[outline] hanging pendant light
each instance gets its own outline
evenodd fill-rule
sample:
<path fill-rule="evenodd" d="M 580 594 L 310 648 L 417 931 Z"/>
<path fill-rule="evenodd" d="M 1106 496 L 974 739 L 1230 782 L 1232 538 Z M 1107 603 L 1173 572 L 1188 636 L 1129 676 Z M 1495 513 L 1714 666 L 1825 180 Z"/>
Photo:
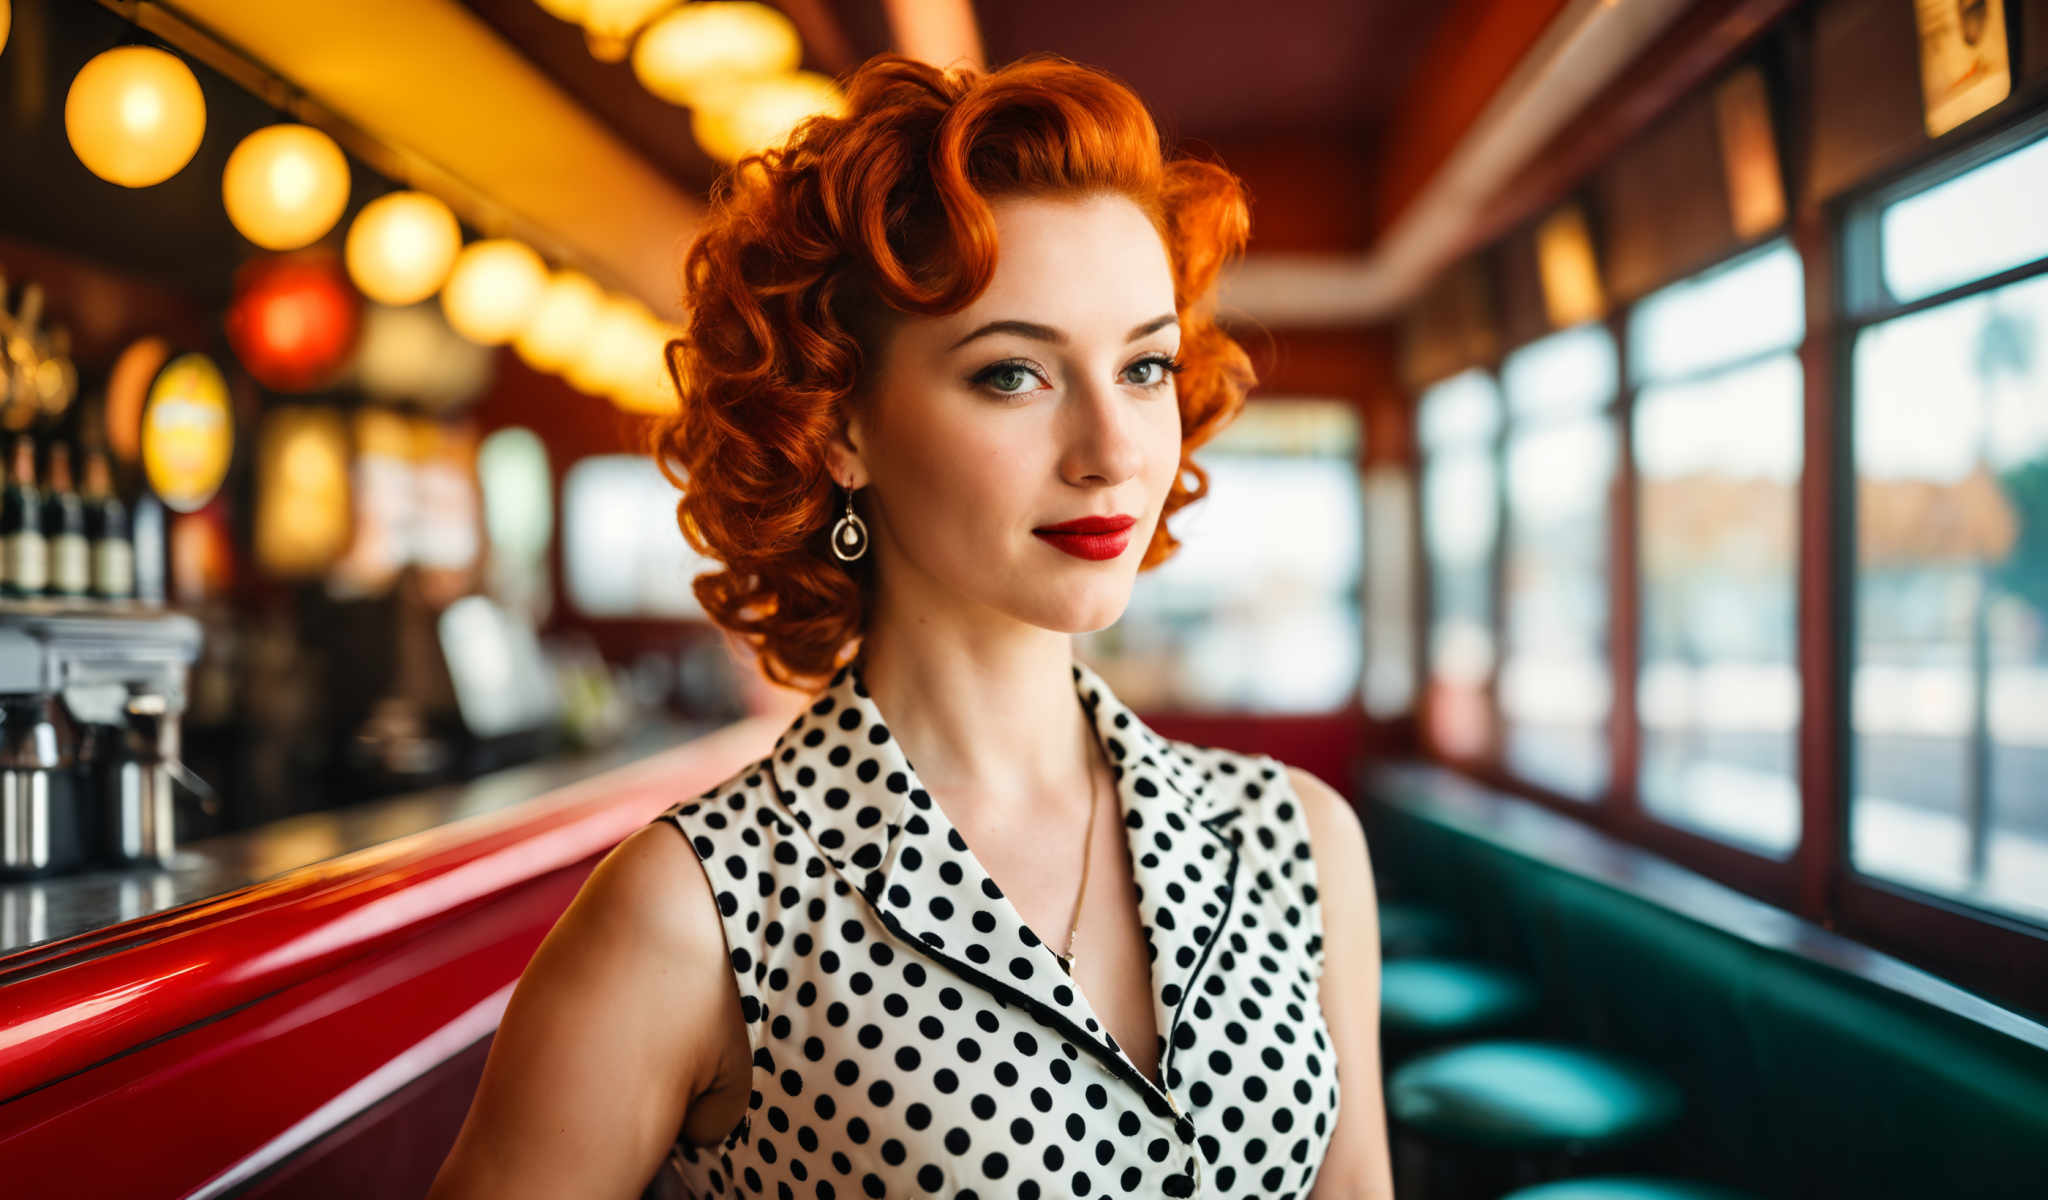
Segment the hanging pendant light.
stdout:
<path fill-rule="evenodd" d="M 251 241 L 269 250 L 293 250 L 312 244 L 333 228 L 348 204 L 350 176 L 347 160 L 332 138 L 320 130 L 301 124 L 278 124 L 256 131 L 244 139 L 230 155 L 223 174 L 223 201 L 231 222 Z"/>
<path fill-rule="evenodd" d="M 81 162 L 96 175 L 118 185 L 134 188 L 149 187 L 174 175 L 189 162 L 201 142 L 205 125 L 205 99 L 191 69 L 174 54 L 148 46 L 122 46 L 103 52 L 86 63 L 75 76 L 66 97 L 65 122 L 68 139 Z"/>
<path fill-rule="evenodd" d="M 405 191 L 386 195 L 365 205 L 352 224 L 345 245 L 345 258 L 351 278 L 365 295 L 386 305 L 403 306 L 426 299 L 439 290 L 448 277 L 461 246 L 460 226 L 446 204 L 425 192 Z"/>
<path fill-rule="evenodd" d="M 749 154 L 782 145 L 800 122 L 814 115 L 843 116 L 846 107 L 843 94 L 833 79 L 815 72 L 799 71 L 768 77 L 722 83 L 706 88 L 692 114 L 692 132 L 701 146 L 716 159 L 730 164 Z"/>
<path fill-rule="evenodd" d="M 581 20 L 586 33 L 586 44 L 593 56 L 603 61 L 616 62 L 625 58 L 634 36 L 653 18 L 675 4 L 678 0 L 585 0 Z"/>
<path fill-rule="evenodd" d="M 4 50 L 11 27 L 11 11 L 10 0 L 0 0 L 0 50 Z"/>
<path fill-rule="evenodd" d="M 641 332 L 642 344 L 632 353 L 630 374 L 608 394 L 616 406 L 630 413 L 653 415 L 672 413 L 679 407 L 679 394 L 668 368 L 667 348 L 670 342 L 682 335 L 682 328 L 672 323 L 654 321 L 647 324 Z"/>
<path fill-rule="evenodd" d="M 592 395 L 606 396 L 626 386 L 632 376 L 637 358 L 642 354 L 655 319 L 642 303 L 630 297 L 614 294 L 605 298 L 593 329 L 577 354 L 568 364 L 565 376 L 572 386 Z"/>
<path fill-rule="evenodd" d="M 553 372 L 562 370 L 589 337 L 596 323 L 603 301 L 603 291 L 587 275 L 571 270 L 561 270 L 551 277 L 531 319 L 515 340 L 514 348 L 524 361 L 539 370 Z"/>
<path fill-rule="evenodd" d="M 796 70 L 801 60 L 801 44 L 796 26 L 780 11 L 753 0 L 700 0 L 669 11 L 648 25 L 632 49 L 632 66 L 637 77 L 650 92 L 678 105 L 697 106 L 708 84 L 787 73 Z"/>
<path fill-rule="evenodd" d="M 494 238 L 473 243 L 461 250 L 441 294 L 443 309 L 455 331 L 483 345 L 499 345 L 511 341 L 531 319 L 548 281 L 548 269 L 538 254 L 524 244 L 509 238 Z"/>

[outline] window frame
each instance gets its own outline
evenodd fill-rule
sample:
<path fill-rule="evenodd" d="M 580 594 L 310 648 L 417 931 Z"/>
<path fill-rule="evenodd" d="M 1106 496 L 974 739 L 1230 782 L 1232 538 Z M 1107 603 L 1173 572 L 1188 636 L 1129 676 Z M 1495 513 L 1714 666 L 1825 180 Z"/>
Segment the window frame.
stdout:
<path fill-rule="evenodd" d="M 1829 910 L 1845 932 L 1983 991 L 2048 1013 L 2048 971 L 2036 971 L 2032 981 L 2014 977 L 2013 963 L 2048 962 L 2048 926 L 1908 883 L 1857 872 L 1849 856 L 1848 828 L 1855 787 L 1851 687 L 1856 660 L 1857 533 L 1853 353 L 1859 335 L 1873 326 L 2048 275 L 2048 255 L 1905 303 L 1889 296 L 1882 285 L 1879 228 L 1882 211 L 1890 203 L 1933 188 L 2017 148 L 2048 138 L 2048 109 L 2040 109 L 2009 122 L 1930 162 L 1918 164 L 1888 181 L 1844 198 L 1831 241 L 1843 264 L 1838 285 L 1829 298 L 1835 307 L 1829 347 L 1836 481 L 1831 498 L 1837 517 L 1831 532 L 1832 614 L 1839 642 L 1829 667 L 1828 683 L 1835 698 L 1830 745 L 1833 821 L 1827 848 L 1832 900 Z"/>
<path fill-rule="evenodd" d="M 1612 674 L 1611 773 L 1608 788 L 1582 801 L 1511 773 L 1503 762 L 1498 694 L 1499 654 L 1485 686 L 1495 734 L 1484 756 L 1462 759 L 1437 753 L 1426 725 L 1418 732 L 1428 757 L 1470 778 L 1574 817 L 1812 922 L 1913 962 L 1997 1001 L 2048 1013 L 2048 973 L 2029 981 L 2012 964 L 2048 960 L 2048 930 L 2015 916 L 1854 870 L 1847 855 L 1853 733 L 1848 705 L 1855 650 L 1855 475 L 1851 354 L 1859 332 L 1874 324 L 2048 274 L 2048 256 L 1908 303 L 1870 292 L 1877 278 L 1877 213 L 1890 201 L 1931 187 L 2048 133 L 2048 111 L 2042 111 L 1871 189 L 1848 194 L 1822 207 L 1795 207 L 1785 226 L 1748 240 L 1677 278 L 1687 280 L 1787 239 L 1801 260 L 1805 289 L 1806 333 L 1795 347 L 1804 380 L 1801 478 L 1798 487 L 1795 647 L 1801 685 L 1795 773 L 1801 809 L 1798 840 L 1783 859 L 1665 820 L 1645 808 L 1638 788 L 1642 734 L 1638 704 L 1642 610 L 1640 484 L 1635 463 L 1635 414 L 1641 391 L 1626 327 L 1642 296 L 1613 304 L 1601 320 L 1615 340 L 1619 384 L 1614 400 L 1601 410 L 1615 421 L 1617 456 L 1610 507 L 1609 662 Z M 1507 492 L 1501 476 L 1510 421 L 1504 396 L 1502 418 L 1490 444 L 1499 529 L 1491 555 L 1495 645 L 1504 646 Z M 1425 682 L 1432 673 L 1426 620 L 1417 623 L 1415 655 Z M 1472 363 L 1501 384 L 1501 365 L 1525 340 Z M 1429 455 L 1418 443 L 1415 506 L 1418 547 L 1423 536 L 1421 484 Z M 1420 613 L 1431 612 L 1433 583 L 1426 551 L 1415 556 L 1422 569 Z M 1722 371 L 1768 356 L 1760 353 L 1713 368 Z M 1439 379 L 1417 384 L 1413 400 Z"/>

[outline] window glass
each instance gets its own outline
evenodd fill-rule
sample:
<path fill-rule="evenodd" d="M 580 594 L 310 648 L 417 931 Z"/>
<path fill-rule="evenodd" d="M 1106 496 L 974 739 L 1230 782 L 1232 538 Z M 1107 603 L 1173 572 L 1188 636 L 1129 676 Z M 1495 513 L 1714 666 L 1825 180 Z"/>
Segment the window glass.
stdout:
<path fill-rule="evenodd" d="M 1511 354 L 1503 363 L 1502 382 L 1511 419 L 1518 421 L 1549 416 L 1566 416 L 1599 409 L 1613 400 L 1618 384 L 1616 348 L 1606 326 L 1586 324 L 1548 336 Z"/>
<path fill-rule="evenodd" d="M 1197 456 L 1209 477 L 1209 494 L 1172 518 L 1181 546 L 1169 561 L 1139 576 L 1129 606 L 1116 623 L 1077 639 L 1077 650 L 1129 705 L 1156 710 L 1256 712 L 1329 712 L 1351 701 L 1362 676 L 1364 640 L 1360 597 L 1365 538 L 1365 507 L 1358 463 L 1361 431 L 1355 407 L 1339 399 L 1256 399 Z"/>
<path fill-rule="evenodd" d="M 721 564 L 693 552 L 676 526 L 677 491 L 650 456 L 606 455 L 583 458 L 567 471 L 563 486 L 563 562 L 569 601 L 586 615 L 608 617 L 703 617 L 691 585 L 696 575 L 721 569 Z"/>
<path fill-rule="evenodd" d="M 1426 390 L 1419 401 L 1417 422 L 1419 439 L 1425 450 L 1489 445 L 1501 423 L 1501 407 L 1498 389 L 1490 375 L 1479 369 L 1471 369 L 1436 384 Z"/>
<path fill-rule="evenodd" d="M 1365 667 L 1361 685 L 1361 702 L 1367 715 L 1384 720 L 1413 711 L 1416 689 L 1414 583 L 1413 480 L 1406 468 L 1383 464 L 1367 470 L 1363 478 L 1365 513 Z"/>
<path fill-rule="evenodd" d="M 1658 816 L 1775 855 L 1787 854 L 1798 841 L 1797 733 L 1800 713 L 1797 644 L 1798 485 L 1803 459 L 1803 375 L 1797 357 L 1789 351 L 1712 375 L 1646 389 L 1636 398 L 1634 446 L 1638 475 L 1641 606 L 1640 668 L 1637 705 L 1641 734 L 1639 789 L 1645 808 Z"/>
<path fill-rule="evenodd" d="M 1487 689 L 1495 666 L 1493 573 L 1499 533 L 1499 499 L 1495 443 L 1501 419 L 1501 397 L 1490 375 L 1474 369 L 1440 383 L 1423 393 L 1418 405 L 1418 430 L 1424 451 L 1420 484 L 1424 555 L 1430 579 L 1425 648 L 1430 682 L 1425 718 L 1436 746 L 1451 754 L 1476 757 L 1485 751 L 1493 734 Z"/>
<path fill-rule="evenodd" d="M 1505 529 L 1503 651 L 1500 664 L 1499 705 L 1503 722 L 1503 763 L 1514 773 L 1573 798 L 1589 800 L 1606 787 L 1609 775 L 1608 718 L 1611 702 L 1608 620 L 1608 500 L 1615 454 L 1612 419 L 1602 413 L 1510 431 L 1504 463 L 1508 520 Z"/>
<path fill-rule="evenodd" d="M 1514 774 L 1572 798 L 1590 800 L 1609 784 L 1611 684 L 1608 587 L 1609 501 L 1615 466 L 1616 438 L 1609 410 L 1618 380 L 1617 350 L 1606 327 L 1592 323 L 1558 333 L 1516 351 L 1504 362 L 1502 374 L 1510 422 L 1504 446 L 1503 613 L 1498 689 L 1504 766 Z"/>
<path fill-rule="evenodd" d="M 1898 302 L 1911 302 L 2048 255 L 2048 138 L 2044 138 L 1923 191 L 1886 206 L 1879 218 L 1882 275 L 1887 288 Z"/>
<path fill-rule="evenodd" d="M 2048 920 L 2048 718 L 2048 277 L 2038 277 L 1867 328 L 1852 351 L 1857 548 L 1856 623 L 1852 685 L 1853 744 L 1850 849 L 1854 868 L 2034 919 Z"/>
<path fill-rule="evenodd" d="M 1795 345 L 1804 337 L 1804 296 L 1800 259 L 1789 243 L 1779 241 L 1721 267 L 1663 289 L 1643 299 L 1631 313 L 1628 332 L 1631 376 L 1640 384 L 1676 379 Z"/>
<path fill-rule="evenodd" d="M 1638 479 L 1639 661 L 1637 708 L 1640 736 L 1637 788 L 1648 813 L 1776 857 L 1797 845 L 1800 817 L 1796 761 L 1800 695 L 1797 658 L 1798 486 L 1803 463 L 1804 377 L 1795 351 L 1804 334 L 1804 286 L 1800 260 L 1782 240 L 1651 294 L 1630 315 L 1631 372 L 1642 386 L 1633 404 L 1632 445 Z"/>

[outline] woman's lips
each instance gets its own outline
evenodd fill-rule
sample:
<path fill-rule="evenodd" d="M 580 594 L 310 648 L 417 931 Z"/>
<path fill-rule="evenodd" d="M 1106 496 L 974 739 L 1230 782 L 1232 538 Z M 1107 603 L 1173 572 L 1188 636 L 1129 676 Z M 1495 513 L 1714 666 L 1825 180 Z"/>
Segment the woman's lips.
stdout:
<path fill-rule="evenodd" d="M 1131 539 L 1129 527 L 1119 531 L 1098 533 L 1067 533 L 1044 530 L 1034 530 L 1035 535 L 1064 552 L 1079 558 L 1097 561 L 1112 559 L 1122 554 Z"/>

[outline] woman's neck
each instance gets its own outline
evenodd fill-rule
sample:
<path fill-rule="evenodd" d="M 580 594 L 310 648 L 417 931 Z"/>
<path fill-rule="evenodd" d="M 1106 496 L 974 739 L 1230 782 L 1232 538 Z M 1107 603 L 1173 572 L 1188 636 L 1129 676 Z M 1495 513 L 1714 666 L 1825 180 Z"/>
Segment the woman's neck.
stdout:
<path fill-rule="evenodd" d="M 1099 757 L 1091 720 L 1075 696 L 1071 636 L 1045 631 L 994 642 L 935 636 L 925 627 L 916 639 L 868 635 L 856 661 L 862 680 L 922 783 L 956 820 L 967 816 L 982 824 L 1015 827 L 1026 815 L 1040 819 L 1085 818 L 1090 775 Z M 1070 800 L 1071 813 L 1049 811 L 1052 796 Z"/>

